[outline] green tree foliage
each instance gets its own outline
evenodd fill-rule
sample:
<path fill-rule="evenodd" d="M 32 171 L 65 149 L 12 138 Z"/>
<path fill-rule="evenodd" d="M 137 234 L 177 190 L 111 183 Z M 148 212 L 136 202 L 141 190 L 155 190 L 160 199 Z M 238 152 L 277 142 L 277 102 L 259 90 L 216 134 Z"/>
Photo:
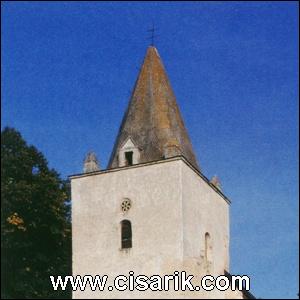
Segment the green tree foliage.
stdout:
<path fill-rule="evenodd" d="M 9 299 L 30 298 L 70 298 L 70 291 L 53 291 L 49 275 L 71 275 L 71 236 L 69 190 L 67 182 L 63 181 L 55 171 L 48 168 L 46 158 L 33 146 L 28 146 L 19 133 L 11 128 L 5 128 L 1 133 L 1 254 L 1 298 Z"/>

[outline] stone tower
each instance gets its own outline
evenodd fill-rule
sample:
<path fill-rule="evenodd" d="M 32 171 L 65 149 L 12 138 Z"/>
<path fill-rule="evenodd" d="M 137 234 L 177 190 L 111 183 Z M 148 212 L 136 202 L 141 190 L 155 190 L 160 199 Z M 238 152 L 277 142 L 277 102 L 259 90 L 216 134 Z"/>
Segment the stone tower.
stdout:
<path fill-rule="evenodd" d="M 176 271 L 184 271 L 195 276 L 193 283 L 198 283 L 205 274 L 222 275 L 229 270 L 229 201 L 224 194 L 201 173 L 200 169 L 162 62 L 156 48 L 149 46 L 116 140 L 107 169 L 71 176 L 72 198 L 73 275 L 109 275 L 108 285 L 112 285 L 114 277 L 118 275 L 128 275 L 131 270 L 136 275 L 171 275 Z M 73 298 L 209 298 L 213 299 L 242 298 L 242 293 L 222 292 L 215 289 L 210 292 L 202 291 L 150 291 L 109 291 L 106 287 L 104 291 L 93 291 L 89 289 L 73 292 Z"/>

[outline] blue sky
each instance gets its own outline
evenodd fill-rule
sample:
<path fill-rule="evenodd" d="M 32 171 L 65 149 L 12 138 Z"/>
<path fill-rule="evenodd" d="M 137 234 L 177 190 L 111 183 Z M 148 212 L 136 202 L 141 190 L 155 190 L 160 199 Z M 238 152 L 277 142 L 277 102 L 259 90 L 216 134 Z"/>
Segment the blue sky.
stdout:
<path fill-rule="evenodd" d="M 35 145 L 47 157 L 50 166 L 54 168 L 63 176 L 82 172 L 82 162 L 86 153 L 91 149 L 97 153 L 102 168 L 106 168 L 116 135 L 132 89 L 148 45 L 147 32 L 154 21 L 159 36 L 155 44 L 165 65 L 203 173 L 209 178 L 217 173 L 221 181 L 224 193 L 231 199 L 231 273 L 250 275 L 252 291 L 259 298 L 298 298 L 298 218 L 299 214 L 298 193 L 298 2 L 76 2 L 3 2 L 2 7 L 2 83 L 2 128 L 7 125 L 17 128 L 29 143 Z"/>

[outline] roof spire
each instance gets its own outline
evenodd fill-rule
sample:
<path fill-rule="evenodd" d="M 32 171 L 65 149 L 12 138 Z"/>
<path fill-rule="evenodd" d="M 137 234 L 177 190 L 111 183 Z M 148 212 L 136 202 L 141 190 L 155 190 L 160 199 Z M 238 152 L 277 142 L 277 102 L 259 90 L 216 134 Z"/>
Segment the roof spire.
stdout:
<path fill-rule="evenodd" d="M 129 138 L 138 152 L 139 159 L 137 163 L 142 163 L 181 155 L 185 157 L 193 166 L 199 170 L 199 168 L 187 131 L 185 127 L 173 92 L 162 62 L 156 48 L 152 46 L 149 46 L 145 58 L 136 82 L 134 88 L 127 110 L 125 114 L 109 161 L 108 168 L 119 167 L 124 155 L 124 147 Z"/>
<path fill-rule="evenodd" d="M 216 187 L 217 189 L 221 190 L 221 184 L 218 176 L 216 175 L 215 175 L 211 178 L 210 183 Z"/>
<path fill-rule="evenodd" d="M 98 160 L 95 153 L 91 151 L 86 155 L 84 162 L 83 171 L 85 173 L 87 173 L 92 172 L 100 170 L 100 168 Z"/>

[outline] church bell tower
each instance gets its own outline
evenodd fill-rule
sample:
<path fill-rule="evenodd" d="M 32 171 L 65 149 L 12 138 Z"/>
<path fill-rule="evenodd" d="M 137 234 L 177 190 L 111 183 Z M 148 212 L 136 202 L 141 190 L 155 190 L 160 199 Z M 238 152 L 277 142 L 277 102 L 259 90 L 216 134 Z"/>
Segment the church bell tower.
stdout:
<path fill-rule="evenodd" d="M 107 168 L 100 170 L 85 167 L 86 173 L 71 176 L 72 199 L 73 275 L 108 275 L 108 285 L 112 286 L 114 277 L 118 275 L 128 275 L 131 270 L 136 275 L 172 275 L 176 271 L 194 275 L 193 283 L 199 283 L 203 276 L 209 274 L 214 276 L 222 275 L 229 270 L 229 206 L 230 202 L 222 192 L 219 186 L 208 180 L 202 173 L 181 115 L 163 64 L 156 48 L 152 46 L 148 49 L 120 127 Z M 215 290 L 210 292 L 202 291 L 175 291 L 171 288 L 167 291 L 120 291 L 116 289 L 100 291 L 93 291 L 88 288 L 84 291 L 73 291 L 73 298 L 97 299 L 102 298 L 199 298 L 223 299 L 229 298 L 228 293 Z"/>

